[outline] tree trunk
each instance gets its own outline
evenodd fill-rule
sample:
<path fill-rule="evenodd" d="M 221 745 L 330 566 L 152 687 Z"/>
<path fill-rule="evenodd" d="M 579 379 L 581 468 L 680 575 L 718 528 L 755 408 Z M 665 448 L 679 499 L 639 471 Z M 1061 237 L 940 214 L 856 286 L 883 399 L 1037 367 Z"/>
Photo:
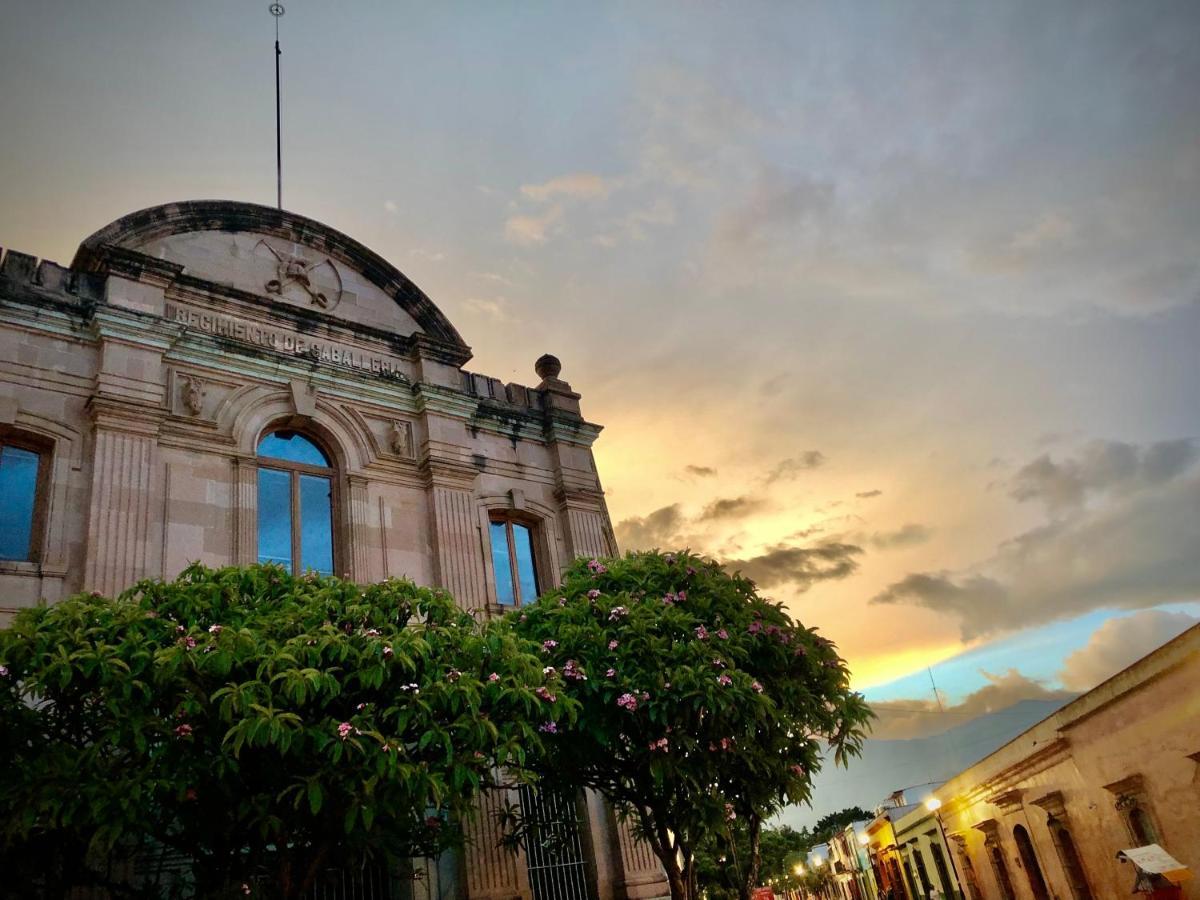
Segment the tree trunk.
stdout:
<path fill-rule="evenodd" d="M 747 818 L 750 851 L 743 881 L 739 889 L 740 900 L 751 900 L 752 894 L 757 882 L 760 866 L 760 851 L 761 819 L 756 816 Z"/>

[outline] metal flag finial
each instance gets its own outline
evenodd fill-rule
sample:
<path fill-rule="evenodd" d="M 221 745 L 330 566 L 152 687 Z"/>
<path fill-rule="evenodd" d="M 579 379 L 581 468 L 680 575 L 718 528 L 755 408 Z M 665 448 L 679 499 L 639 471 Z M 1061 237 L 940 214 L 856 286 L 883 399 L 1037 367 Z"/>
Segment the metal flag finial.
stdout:
<path fill-rule="evenodd" d="M 282 173 L 281 150 L 281 101 L 280 78 L 280 62 L 281 52 L 279 40 L 279 20 L 285 13 L 285 7 L 280 2 L 271 2 L 268 7 L 269 11 L 275 20 L 275 60 L 276 104 L 277 170 L 277 207 L 282 210 Z"/>

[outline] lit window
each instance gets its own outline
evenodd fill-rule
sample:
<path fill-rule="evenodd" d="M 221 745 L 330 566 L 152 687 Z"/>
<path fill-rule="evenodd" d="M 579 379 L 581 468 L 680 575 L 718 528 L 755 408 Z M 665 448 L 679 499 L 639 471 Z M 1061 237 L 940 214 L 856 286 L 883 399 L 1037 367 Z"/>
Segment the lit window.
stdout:
<path fill-rule="evenodd" d="M 0 497 L 4 498 L 0 506 L 0 559 L 11 561 L 34 561 L 38 555 L 39 514 L 42 506 L 40 499 L 43 492 L 43 454 L 28 446 L 6 440 L 0 446 Z"/>
<path fill-rule="evenodd" d="M 538 595 L 538 586 L 531 528 L 524 524 L 507 520 L 493 520 L 490 524 L 490 538 L 497 597 L 500 605 L 517 605 L 533 601 Z"/>
<path fill-rule="evenodd" d="M 332 495 L 333 489 L 332 465 L 327 455 L 307 437 L 291 431 L 278 431 L 263 437 L 258 448 L 258 562 L 281 564 L 297 575 L 308 570 L 330 575 L 334 572 L 333 511 Z"/>

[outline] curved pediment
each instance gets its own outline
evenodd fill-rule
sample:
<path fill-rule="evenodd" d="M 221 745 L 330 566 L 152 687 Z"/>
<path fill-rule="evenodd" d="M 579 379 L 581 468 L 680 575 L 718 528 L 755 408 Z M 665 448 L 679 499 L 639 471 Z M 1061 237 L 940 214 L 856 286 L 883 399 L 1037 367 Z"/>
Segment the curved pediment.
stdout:
<path fill-rule="evenodd" d="M 131 251 L 180 266 L 184 275 L 303 308 L 338 319 L 405 336 L 419 334 L 459 351 L 464 361 L 470 356 L 469 349 L 455 328 L 422 290 L 378 254 L 346 235 L 315 220 L 275 208 L 233 201 L 186 201 L 148 208 L 126 215 L 89 236 L 80 245 L 71 268 L 79 270 L 104 270 L 107 247 Z"/>

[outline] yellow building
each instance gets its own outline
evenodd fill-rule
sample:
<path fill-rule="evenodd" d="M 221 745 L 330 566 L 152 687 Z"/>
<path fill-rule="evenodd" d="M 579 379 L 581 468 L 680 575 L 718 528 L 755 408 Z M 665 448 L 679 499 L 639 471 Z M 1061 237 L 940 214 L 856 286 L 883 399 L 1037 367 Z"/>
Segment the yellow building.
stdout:
<path fill-rule="evenodd" d="M 1155 843 L 1193 872 L 1200 866 L 1200 626 L 1196 626 L 1054 713 L 938 789 L 941 819 L 955 849 L 955 862 L 967 896 L 975 900 L 1085 900 L 1129 897 L 1137 874 L 1135 867 L 1116 858 L 1121 850 Z M 1185 881 L 1177 897 L 1200 898 L 1195 881 Z"/>

